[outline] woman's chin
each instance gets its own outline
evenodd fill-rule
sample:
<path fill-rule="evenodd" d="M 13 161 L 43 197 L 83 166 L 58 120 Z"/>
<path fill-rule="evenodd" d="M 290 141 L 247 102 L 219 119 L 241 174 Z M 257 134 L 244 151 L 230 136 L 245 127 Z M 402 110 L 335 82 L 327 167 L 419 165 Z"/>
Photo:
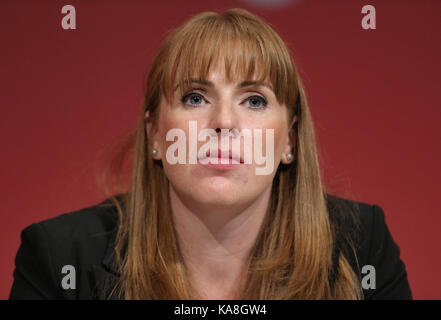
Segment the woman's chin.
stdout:
<path fill-rule="evenodd" d="M 243 185 L 242 187 L 233 182 L 229 181 L 223 181 L 223 179 L 209 179 L 212 180 L 219 180 L 215 182 L 217 183 L 201 184 L 199 186 L 200 194 L 205 195 L 203 196 L 207 198 L 222 199 L 220 198 L 229 199 L 234 198 L 243 191 Z"/>
<path fill-rule="evenodd" d="M 226 205 L 224 206 L 232 205 L 243 200 L 244 196 L 244 190 L 243 186 L 239 186 L 235 184 L 230 181 L 222 181 L 222 179 L 212 179 L 211 183 L 207 184 L 200 183 L 191 187 L 192 193 L 192 197 L 199 202 L 206 204 L 221 205 Z M 213 180 L 219 180 L 215 184 Z"/>

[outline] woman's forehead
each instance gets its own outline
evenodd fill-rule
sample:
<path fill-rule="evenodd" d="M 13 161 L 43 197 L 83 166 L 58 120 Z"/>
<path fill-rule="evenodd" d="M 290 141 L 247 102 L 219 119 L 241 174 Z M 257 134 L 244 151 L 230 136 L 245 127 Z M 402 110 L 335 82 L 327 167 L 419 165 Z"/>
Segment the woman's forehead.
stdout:
<path fill-rule="evenodd" d="M 183 87 L 194 84 L 198 84 L 210 87 L 214 87 L 218 84 L 237 84 L 238 87 L 243 87 L 253 85 L 262 85 L 267 87 L 273 91 L 273 84 L 268 74 L 264 79 L 263 74 L 263 69 L 258 67 L 254 69 L 254 72 L 250 73 L 244 67 L 228 72 L 226 66 L 221 63 L 216 63 L 210 68 L 208 72 L 193 72 L 189 75 L 184 73 L 179 79 L 175 79 L 173 86 L 175 90 L 179 87 Z"/>

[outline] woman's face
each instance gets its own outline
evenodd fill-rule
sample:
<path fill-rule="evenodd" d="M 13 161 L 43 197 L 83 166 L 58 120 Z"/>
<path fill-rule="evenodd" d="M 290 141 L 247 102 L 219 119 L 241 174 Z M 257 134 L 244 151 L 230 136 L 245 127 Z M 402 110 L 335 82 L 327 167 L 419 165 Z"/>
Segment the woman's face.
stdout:
<path fill-rule="evenodd" d="M 170 182 L 172 190 L 189 209 L 238 208 L 245 209 L 271 188 L 271 184 L 280 161 L 286 164 L 290 162 L 285 155 L 291 152 L 295 142 L 288 120 L 287 106 L 279 104 L 269 82 L 268 86 L 250 83 L 253 79 L 242 79 L 232 82 L 227 81 L 222 62 L 211 69 L 207 79 L 197 79 L 181 94 L 179 89 L 175 90 L 172 103 L 168 104 L 165 99 L 161 99 L 160 110 L 156 125 L 156 129 L 153 133 L 151 125 L 147 124 L 148 141 L 159 151 L 153 158 L 157 160 L 162 160 L 164 171 Z M 223 136 L 220 129 L 233 130 L 233 137 Z M 207 133 L 205 140 L 197 138 L 202 131 Z M 247 139 L 236 135 L 237 133 L 250 134 Z M 177 156 L 180 151 L 181 163 L 176 163 Z M 240 140 L 240 149 L 232 146 Z M 263 156 L 259 163 L 259 155 Z M 150 114 L 146 113 L 147 121 Z M 175 133 L 180 132 L 180 136 Z"/>

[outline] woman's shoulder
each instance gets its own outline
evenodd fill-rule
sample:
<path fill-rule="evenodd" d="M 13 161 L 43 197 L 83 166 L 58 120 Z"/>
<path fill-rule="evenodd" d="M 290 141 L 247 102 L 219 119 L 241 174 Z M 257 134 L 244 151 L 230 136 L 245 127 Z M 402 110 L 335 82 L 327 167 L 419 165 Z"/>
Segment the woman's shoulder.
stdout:
<path fill-rule="evenodd" d="M 115 206 L 107 199 L 99 203 L 77 210 L 61 214 L 55 217 L 38 222 L 31 225 L 26 229 L 38 227 L 46 230 L 48 234 L 52 234 L 54 237 L 61 238 L 73 239 L 85 237 L 97 237 L 113 233 L 117 227 L 118 217 L 118 213 Z"/>
<path fill-rule="evenodd" d="M 355 201 L 331 195 L 326 195 L 329 215 L 336 240 L 336 249 L 342 251 L 360 278 L 365 299 L 411 299 L 412 296 L 407 278 L 406 268 L 400 256 L 400 249 L 393 237 L 386 222 L 385 213 L 379 205 Z"/>
<path fill-rule="evenodd" d="M 108 200 L 77 210 L 61 214 L 55 217 L 32 224 L 23 230 L 21 234 L 22 242 L 26 236 L 33 236 L 44 237 L 47 244 L 49 244 L 53 253 L 74 252 L 79 256 L 81 254 L 87 254 L 91 257 L 98 257 L 107 248 L 108 242 L 114 238 L 117 230 L 118 218 L 118 213 L 115 206 Z"/>
<path fill-rule="evenodd" d="M 78 210 L 62 214 L 56 217 L 32 224 L 21 231 L 21 243 L 15 259 L 14 280 L 10 295 L 10 299 L 70 299 L 90 299 L 94 293 L 94 288 L 97 282 L 90 279 L 97 279 L 96 275 L 104 273 L 106 259 L 112 255 L 118 220 L 118 212 L 108 199 L 101 203 Z M 75 288 L 63 288 L 63 280 L 68 276 L 73 276 Z"/>
<path fill-rule="evenodd" d="M 350 263 L 355 267 L 363 266 L 369 258 L 371 248 L 379 237 L 384 237 L 384 233 L 390 234 L 385 219 L 384 211 L 379 205 L 366 203 L 332 195 L 326 195 L 327 204 L 330 222 L 333 230 L 338 247 L 343 250 L 345 254 L 349 257 Z M 352 248 L 356 249 L 356 255 L 353 256 Z"/>
<path fill-rule="evenodd" d="M 117 229 L 118 215 L 116 208 L 111 201 L 107 200 L 101 203 L 79 210 L 62 214 L 56 217 L 33 224 L 23 230 L 21 234 L 21 244 L 15 259 L 14 282 L 10 295 L 11 299 L 70 298 L 91 299 L 99 282 L 106 274 L 118 274 L 113 264 L 114 241 Z M 326 195 L 329 216 L 336 241 L 335 246 L 337 254 L 344 253 L 362 281 L 365 265 L 375 272 L 374 288 L 362 288 L 366 299 L 408 299 L 412 297 L 407 279 L 406 269 L 400 257 L 400 249 L 393 239 L 386 222 L 383 210 L 377 205 L 360 202 L 330 195 Z M 75 267 L 77 289 L 70 290 L 62 287 L 64 277 L 64 266 Z"/>
<path fill-rule="evenodd" d="M 340 224 L 345 227 L 348 227 L 350 223 L 357 222 L 365 227 L 371 224 L 373 220 L 374 211 L 373 211 L 374 207 L 378 207 L 378 205 L 366 203 L 366 202 L 357 201 L 342 197 L 330 194 L 326 194 L 325 197 L 331 221 L 336 222 Z"/>

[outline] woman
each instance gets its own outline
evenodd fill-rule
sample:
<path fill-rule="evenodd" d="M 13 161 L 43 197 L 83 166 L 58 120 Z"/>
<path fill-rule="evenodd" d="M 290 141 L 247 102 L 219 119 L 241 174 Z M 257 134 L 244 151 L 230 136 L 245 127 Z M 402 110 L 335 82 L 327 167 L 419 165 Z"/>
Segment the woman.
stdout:
<path fill-rule="evenodd" d="M 11 298 L 46 298 L 189 299 L 390 299 L 411 298 L 405 267 L 388 230 L 380 207 L 342 199 L 326 194 L 321 180 L 311 117 L 300 79 L 286 45 L 269 25 L 245 10 L 233 9 L 220 14 L 207 12 L 197 15 L 171 33 L 153 62 L 148 78 L 144 104 L 137 128 L 132 182 L 129 192 L 112 197 L 102 204 L 32 225 L 22 232 L 22 243 L 17 255 Z M 67 271 L 62 269 L 65 265 L 73 266 L 76 276 L 73 285 Z M 238 150 L 229 145 L 238 141 L 242 145 Z M 364 265 L 376 273 L 365 274 Z"/>

